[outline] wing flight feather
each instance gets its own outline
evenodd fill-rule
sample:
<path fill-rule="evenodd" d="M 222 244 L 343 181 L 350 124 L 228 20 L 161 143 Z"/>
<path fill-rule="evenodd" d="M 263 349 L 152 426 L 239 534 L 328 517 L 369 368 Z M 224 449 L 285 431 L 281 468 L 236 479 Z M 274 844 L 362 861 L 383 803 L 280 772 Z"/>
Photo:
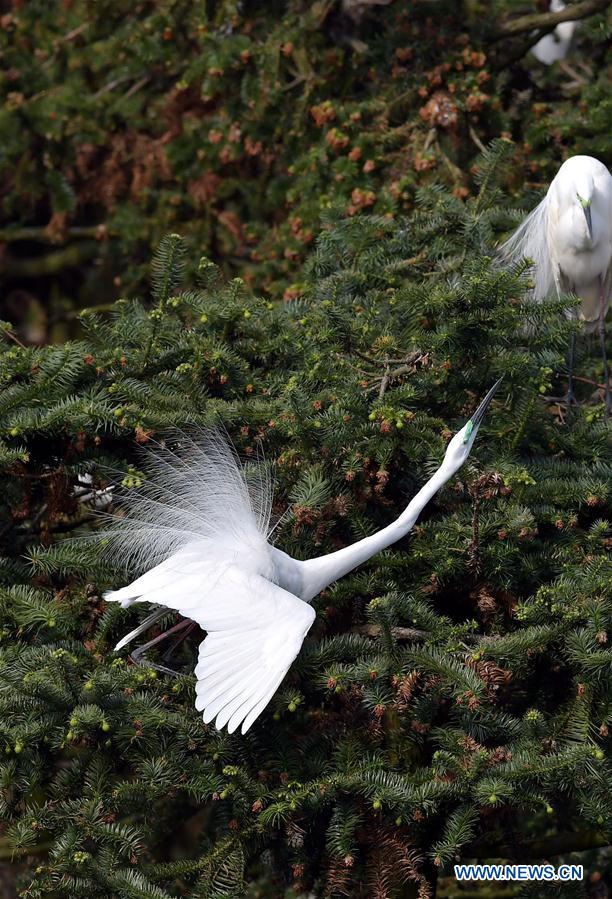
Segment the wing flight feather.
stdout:
<path fill-rule="evenodd" d="M 227 724 L 230 734 L 241 724 L 244 734 L 270 700 L 300 650 L 304 639 L 315 618 L 315 613 L 311 606 L 256 572 L 242 570 L 234 559 L 210 563 L 188 564 L 184 571 L 177 557 L 159 565 L 162 571 L 157 578 L 153 569 L 129 586 L 106 596 L 111 600 L 147 601 L 172 609 L 198 623 L 207 634 L 200 647 L 196 669 L 196 705 L 206 723 L 215 719 L 219 729 Z"/>

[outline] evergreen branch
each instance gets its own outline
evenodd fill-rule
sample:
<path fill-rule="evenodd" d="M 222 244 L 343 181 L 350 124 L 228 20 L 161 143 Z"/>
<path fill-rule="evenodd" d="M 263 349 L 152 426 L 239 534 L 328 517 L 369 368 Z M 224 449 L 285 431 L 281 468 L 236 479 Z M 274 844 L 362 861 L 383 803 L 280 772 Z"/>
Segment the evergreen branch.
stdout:
<path fill-rule="evenodd" d="M 17 858 L 32 855 L 47 855 L 54 845 L 52 840 L 34 845 L 30 845 L 22 847 L 15 847 L 7 843 L 6 840 L 0 840 L 0 860 L 10 862 Z"/>

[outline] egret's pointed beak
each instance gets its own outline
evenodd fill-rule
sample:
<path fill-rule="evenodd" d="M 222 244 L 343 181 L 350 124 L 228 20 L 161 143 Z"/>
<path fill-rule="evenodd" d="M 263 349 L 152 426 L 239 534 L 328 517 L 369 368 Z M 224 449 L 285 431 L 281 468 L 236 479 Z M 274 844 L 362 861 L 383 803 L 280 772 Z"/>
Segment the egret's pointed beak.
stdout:
<path fill-rule="evenodd" d="M 592 220 L 591 207 L 590 202 L 588 205 L 583 205 L 583 209 L 585 216 L 587 224 L 589 235 L 591 242 L 593 238 Z"/>
<path fill-rule="evenodd" d="M 479 427 L 491 401 L 503 379 L 503 375 L 492 387 L 481 402 L 468 422 L 466 428 L 466 433 L 464 441 L 466 443 L 475 429 Z"/>

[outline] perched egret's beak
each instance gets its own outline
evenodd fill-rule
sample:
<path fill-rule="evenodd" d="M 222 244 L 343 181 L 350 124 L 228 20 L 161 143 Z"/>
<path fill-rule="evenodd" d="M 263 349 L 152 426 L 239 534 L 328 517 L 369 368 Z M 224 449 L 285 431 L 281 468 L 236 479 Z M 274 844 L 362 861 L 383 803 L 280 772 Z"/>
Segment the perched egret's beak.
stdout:
<path fill-rule="evenodd" d="M 475 429 L 479 427 L 490 403 L 498 388 L 503 379 L 503 375 L 492 387 L 488 392 L 468 422 L 465 428 L 465 434 L 463 442 L 467 443 Z"/>
<path fill-rule="evenodd" d="M 578 193 L 578 198 L 586 219 L 588 230 L 590 240 L 592 241 L 593 237 L 592 223 L 591 204 L 591 198 L 584 198 Z"/>
<path fill-rule="evenodd" d="M 585 216 L 587 224 L 589 235 L 590 240 L 594 239 L 593 238 L 592 219 L 590 201 L 587 205 L 583 205 L 583 209 Z"/>

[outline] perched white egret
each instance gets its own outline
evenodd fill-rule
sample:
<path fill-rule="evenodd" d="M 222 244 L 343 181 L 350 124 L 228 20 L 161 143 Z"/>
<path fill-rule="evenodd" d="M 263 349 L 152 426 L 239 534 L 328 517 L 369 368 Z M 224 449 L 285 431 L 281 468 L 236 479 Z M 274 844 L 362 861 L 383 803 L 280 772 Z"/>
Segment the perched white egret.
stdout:
<path fill-rule="evenodd" d="M 545 34 L 531 49 L 531 53 L 544 65 L 550 65 L 556 61 L 563 60 L 569 51 L 574 34 L 578 25 L 577 21 L 567 21 L 559 24 L 549 34 Z M 561 0 L 550 0 L 549 12 L 558 12 L 566 8 L 566 4 Z"/>
<path fill-rule="evenodd" d="M 271 478 L 260 467 L 242 467 L 227 440 L 213 431 L 199 444 L 186 437 L 176 452 L 164 446 L 151 451 L 152 467 L 145 491 L 137 496 L 111 536 L 122 556 L 149 570 L 128 586 L 106 594 L 105 599 L 128 606 L 135 602 L 149 602 L 162 606 L 116 645 L 117 651 L 138 636 L 168 609 L 176 610 L 187 619 L 170 630 L 174 631 L 198 624 L 208 633 L 200 646 L 196 671 L 196 705 L 206 723 L 216 719 L 216 726 L 232 732 L 241 724 L 244 734 L 267 705 L 294 660 L 316 615 L 309 602 L 324 588 L 408 533 L 425 505 L 467 460 L 486 409 L 500 383 L 496 382 L 468 422 L 449 443 L 442 464 L 395 522 L 378 532 L 334 553 L 305 561 L 296 560 L 269 543 L 272 490 Z M 160 640 L 160 636 L 141 647 L 140 652 Z"/>
<path fill-rule="evenodd" d="M 570 158 L 562 165 L 550 185 L 547 194 L 500 249 L 501 256 L 512 263 L 527 257 L 534 261 L 532 299 L 539 301 L 552 294 L 575 293 L 580 299 L 579 316 L 589 334 L 598 329 L 604 370 L 606 417 L 610 414 L 610 392 L 605 337 L 605 320 L 612 294 L 612 176 L 605 165 L 593 157 L 579 155 Z M 570 346 L 568 403 L 574 400 L 572 378 L 575 344 L 575 333 Z"/>

